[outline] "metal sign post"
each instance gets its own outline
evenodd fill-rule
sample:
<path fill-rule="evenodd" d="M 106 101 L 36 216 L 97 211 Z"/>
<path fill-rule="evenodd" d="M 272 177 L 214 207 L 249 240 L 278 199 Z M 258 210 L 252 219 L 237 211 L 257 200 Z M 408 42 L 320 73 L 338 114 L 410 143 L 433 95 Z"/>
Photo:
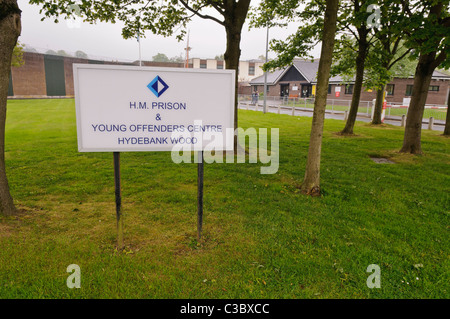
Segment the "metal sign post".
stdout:
<path fill-rule="evenodd" d="M 203 151 L 199 151 L 198 154 L 199 161 L 198 164 L 198 179 L 197 183 L 198 187 L 197 198 L 197 237 L 199 241 L 201 238 L 202 233 L 203 211 L 203 184 L 204 168 Z"/>
<path fill-rule="evenodd" d="M 113 152 L 114 162 L 114 170 L 115 192 L 116 215 L 117 225 L 117 234 L 118 232 L 117 243 L 118 249 L 121 250 L 124 248 L 123 231 L 123 221 L 121 207 L 121 196 L 120 173 L 120 152 Z"/>

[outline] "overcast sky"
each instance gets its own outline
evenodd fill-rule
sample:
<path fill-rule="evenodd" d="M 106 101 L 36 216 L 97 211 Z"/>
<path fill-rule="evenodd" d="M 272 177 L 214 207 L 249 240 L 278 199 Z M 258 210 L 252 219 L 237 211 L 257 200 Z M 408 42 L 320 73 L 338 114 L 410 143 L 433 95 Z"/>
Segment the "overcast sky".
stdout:
<path fill-rule="evenodd" d="M 19 6 L 22 11 L 22 33 L 19 38 L 19 42 L 35 48 L 42 52 L 51 49 L 55 51 L 62 50 L 73 53 L 78 50 L 84 51 L 93 58 L 103 58 L 134 61 L 139 59 L 139 47 L 136 39 L 124 40 L 121 35 L 121 25 L 115 24 L 100 23 L 93 25 L 83 23 L 77 28 L 63 19 L 58 23 L 54 23 L 52 18 L 42 21 L 38 6 L 29 4 L 27 0 L 18 0 Z M 189 24 L 190 36 L 190 57 L 211 58 L 224 53 L 226 41 L 224 27 L 212 21 L 197 18 Z M 141 39 L 142 60 L 150 60 L 158 53 L 165 53 L 169 58 L 182 55 L 184 58 L 186 42 L 178 42 L 174 37 L 166 38 L 146 32 L 146 39 Z M 253 29 L 249 31 L 247 23 L 243 29 L 241 45 L 241 60 L 255 59 L 265 53 L 266 29 Z M 296 30 L 296 25 L 291 25 L 287 28 L 270 29 L 269 38 L 284 39 Z M 273 53 L 269 53 L 269 57 L 275 57 Z M 254 5 L 259 1 L 253 1 Z"/>

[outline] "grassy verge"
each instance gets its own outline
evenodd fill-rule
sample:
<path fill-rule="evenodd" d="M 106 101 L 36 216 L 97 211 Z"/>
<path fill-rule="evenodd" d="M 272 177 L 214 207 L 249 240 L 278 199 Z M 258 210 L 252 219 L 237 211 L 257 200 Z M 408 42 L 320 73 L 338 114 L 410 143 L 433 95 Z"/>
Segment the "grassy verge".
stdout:
<path fill-rule="evenodd" d="M 27 211 L 15 218 L 0 217 L 0 298 L 449 298 L 449 163 L 449 139 L 434 131 L 423 131 L 423 156 L 398 155 L 403 135 L 402 128 L 385 125 L 378 127 L 358 122 L 355 127 L 356 137 L 348 138 L 335 135 L 343 126 L 343 121 L 327 120 L 324 135 L 321 173 L 323 193 L 321 199 L 302 196 L 297 188 L 303 176 L 307 152 L 311 119 L 239 110 L 241 127 L 280 128 L 280 166 L 277 175 L 260 175 L 260 167 L 267 164 L 231 163 L 205 165 L 205 193 L 204 238 L 198 243 L 196 239 L 196 164 L 172 164 L 169 153 L 122 153 L 121 160 L 126 249 L 122 252 L 115 251 L 115 221 L 112 153 L 77 153 L 74 100 L 8 101 L 6 159 L 11 191 L 17 205 Z M 66 267 L 75 263 L 81 267 L 81 289 L 68 289 Z M 368 289 L 366 267 L 375 263 L 381 267 L 381 289 Z M 386 156 L 397 164 L 375 164 L 368 156 Z"/>

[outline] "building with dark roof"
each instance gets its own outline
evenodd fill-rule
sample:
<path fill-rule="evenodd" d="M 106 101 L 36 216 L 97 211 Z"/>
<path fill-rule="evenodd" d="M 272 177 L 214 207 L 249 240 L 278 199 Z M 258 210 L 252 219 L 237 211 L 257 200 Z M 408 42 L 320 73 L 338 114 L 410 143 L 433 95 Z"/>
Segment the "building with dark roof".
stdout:
<path fill-rule="evenodd" d="M 301 98 L 314 96 L 317 82 L 318 61 L 300 60 L 294 60 L 293 64 L 285 68 L 276 70 L 267 74 L 267 96 L 293 97 L 299 97 Z M 450 88 L 450 76 L 438 71 L 434 71 L 426 103 L 436 105 L 446 105 Z M 386 102 L 405 104 L 409 103 L 407 99 L 411 98 L 414 76 L 406 78 L 394 78 L 386 87 Z M 353 92 L 354 85 L 352 81 L 344 83 L 344 79 L 340 76 L 334 76 L 329 79 L 328 95 L 329 99 L 344 100 L 351 100 Z M 265 76 L 263 75 L 250 81 L 248 87 L 240 87 L 240 94 L 250 94 L 255 91 L 264 92 L 264 86 Z M 371 101 L 376 98 L 376 92 L 363 88 L 361 95 L 361 101 Z"/>

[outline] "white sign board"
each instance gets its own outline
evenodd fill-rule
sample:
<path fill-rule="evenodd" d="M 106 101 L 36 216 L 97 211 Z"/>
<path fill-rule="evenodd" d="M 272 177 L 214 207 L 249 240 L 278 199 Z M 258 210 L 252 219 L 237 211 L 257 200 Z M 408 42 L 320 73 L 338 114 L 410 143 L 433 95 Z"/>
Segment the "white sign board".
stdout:
<path fill-rule="evenodd" d="M 335 88 L 335 92 L 341 92 L 341 87 L 340 86 L 336 86 Z"/>
<path fill-rule="evenodd" d="M 210 149 L 219 150 L 233 150 L 234 120 L 235 79 L 235 70 L 210 70 L 103 65 L 73 64 L 77 124 L 78 146 L 79 152 L 165 151 L 170 151 L 176 148 L 196 150 Z"/>

